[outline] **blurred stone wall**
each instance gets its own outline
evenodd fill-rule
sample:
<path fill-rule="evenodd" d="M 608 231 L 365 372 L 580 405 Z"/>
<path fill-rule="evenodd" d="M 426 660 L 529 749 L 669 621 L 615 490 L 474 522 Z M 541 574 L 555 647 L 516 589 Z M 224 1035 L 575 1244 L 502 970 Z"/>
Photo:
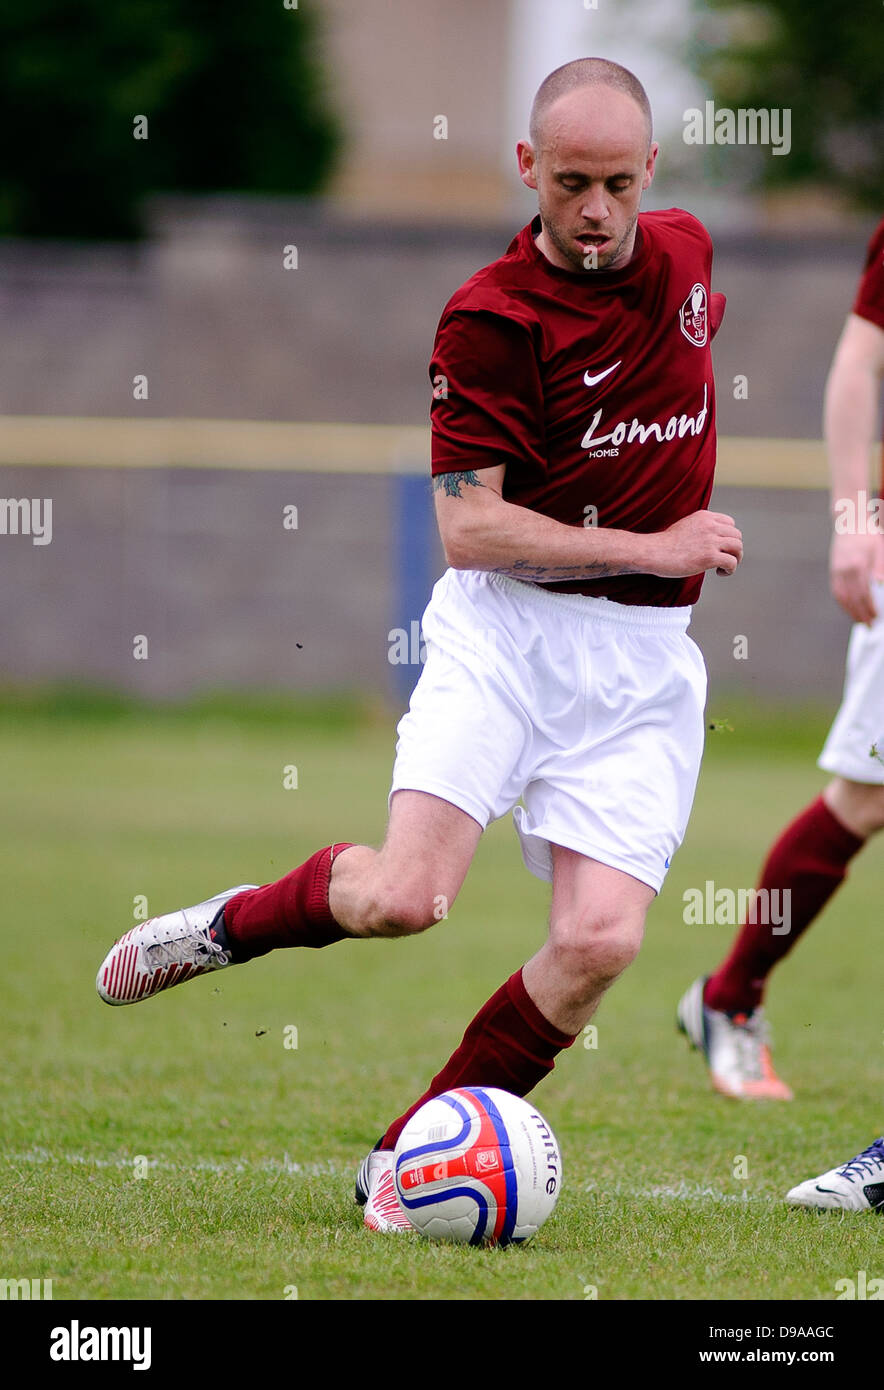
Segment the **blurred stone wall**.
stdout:
<path fill-rule="evenodd" d="M 405 673 L 391 666 L 391 632 L 420 617 L 419 605 L 404 615 L 396 593 L 395 485 L 389 477 L 196 470 L 110 470 L 30 468 L 1 470 L 3 496 L 53 498 L 52 544 L 36 545 L 25 535 L 0 537 L 0 683 L 76 679 L 161 698 L 223 688 L 362 689 L 396 697 Z M 734 577 L 708 576 L 691 630 L 706 655 L 713 691 L 739 690 L 767 698 L 838 700 L 849 624 L 829 597 L 826 574 L 827 514 L 823 492 L 722 488 L 712 504 L 735 515 L 746 537 L 746 561 Z M 283 529 L 283 508 L 298 506 L 298 531 Z M 432 577 L 441 573 L 444 562 L 437 542 L 427 565 Z M 135 658 L 136 637 L 148 637 L 147 660 Z M 739 636 L 747 638 L 747 659 L 735 659 Z"/>
<path fill-rule="evenodd" d="M 314 205 L 207 201 L 154 205 L 150 239 L 136 248 L 0 243 L 1 412 L 12 415 L 236 418 L 422 424 L 430 394 L 425 370 L 440 309 L 461 280 L 501 252 L 515 228 L 441 229 L 347 223 Z M 13 681 L 73 678 L 164 696 L 223 686 L 394 689 L 388 632 L 403 618 L 396 591 L 396 484 L 393 477 L 348 473 L 10 467 L 0 470 L 0 497 L 53 498 L 53 540 L 41 547 L 26 536 L 0 535 L 0 680 Z M 864 238 L 769 239 L 718 237 L 714 285 L 729 294 L 728 314 L 715 346 L 721 432 L 732 436 L 818 437 L 822 385 L 862 264 Z M 714 685 L 791 698 L 838 699 L 848 625 L 828 597 L 826 498 L 821 491 L 727 488 L 714 504 L 735 514 L 747 534 L 746 562 L 734 579 L 709 578 L 693 629 L 708 657 Z M 282 528 L 285 505 L 298 506 L 298 531 Z M 133 399 L 133 377 L 148 377 L 148 400 Z M 149 660 L 135 660 L 132 641 L 149 636 Z M 748 637 L 749 660 L 734 660 L 734 637 Z M 427 573 L 441 570 L 439 544 L 431 545 Z M 748 378 L 748 399 L 734 398 L 733 379 Z M 285 269 L 285 247 L 297 246 L 297 269 Z"/>
<path fill-rule="evenodd" d="M 448 297 L 474 271 L 502 254 L 518 226 L 432 227 L 346 220 L 311 202 L 211 198 L 153 203 L 147 241 L 131 247 L 0 241 L 0 413 L 171 416 L 402 423 L 425 423 L 430 398 L 426 368 L 439 315 Z M 738 435 L 808 438 L 819 435 L 822 387 L 835 342 L 854 296 L 866 249 L 863 231 L 842 235 L 717 235 L 713 285 L 729 296 L 725 323 L 715 343 L 721 433 Z M 132 399 L 135 374 L 148 375 L 148 400 Z M 748 377 L 748 400 L 734 400 L 733 377 Z M 286 247 L 297 247 L 297 269 L 285 267 Z"/>

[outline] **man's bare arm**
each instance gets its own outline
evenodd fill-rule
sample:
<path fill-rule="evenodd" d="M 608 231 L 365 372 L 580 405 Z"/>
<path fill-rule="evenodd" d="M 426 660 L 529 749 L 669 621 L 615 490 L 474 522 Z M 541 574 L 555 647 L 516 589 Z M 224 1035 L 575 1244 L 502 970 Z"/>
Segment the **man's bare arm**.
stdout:
<path fill-rule="evenodd" d="M 833 596 L 856 622 L 869 623 L 877 616 L 869 584 L 877 564 L 880 568 L 884 543 L 881 537 L 863 528 L 850 527 L 850 519 L 862 516 L 868 495 L 870 454 L 877 434 L 879 396 L 884 375 L 884 331 L 869 321 L 853 314 L 849 315 L 837 347 L 827 381 L 824 412 L 824 428 L 830 472 L 832 506 L 835 525 L 830 554 L 830 579 Z"/>
<path fill-rule="evenodd" d="M 643 573 L 666 577 L 686 577 L 714 569 L 723 574 L 734 573 L 742 555 L 742 540 L 731 517 L 701 510 L 661 532 L 646 534 L 604 527 L 574 527 L 502 499 L 505 465 L 495 467 L 436 475 L 434 482 L 436 513 L 447 561 L 452 568 L 493 572 L 534 582 L 554 582 Z"/>

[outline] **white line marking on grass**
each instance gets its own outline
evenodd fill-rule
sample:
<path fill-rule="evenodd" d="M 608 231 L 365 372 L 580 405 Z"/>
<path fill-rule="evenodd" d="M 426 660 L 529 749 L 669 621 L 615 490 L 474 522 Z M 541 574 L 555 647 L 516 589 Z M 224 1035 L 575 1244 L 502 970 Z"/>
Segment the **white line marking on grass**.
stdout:
<path fill-rule="evenodd" d="M 602 1187 L 594 1183 L 587 1184 L 583 1190 L 587 1193 L 594 1193 L 606 1197 L 624 1197 L 644 1200 L 694 1202 L 703 1203 L 713 1202 L 737 1205 L 760 1203 L 770 1204 L 783 1200 L 773 1195 L 745 1190 L 739 1193 L 725 1192 L 711 1186 L 685 1180 L 673 1186 L 659 1185 L 644 1188 L 627 1186 L 620 1184 Z"/>
<path fill-rule="evenodd" d="M 204 1172 L 225 1175 L 251 1172 L 304 1178 L 349 1175 L 353 1166 L 332 1160 L 301 1163 L 284 1154 L 282 1159 L 271 1158 L 254 1161 L 247 1159 L 219 1159 L 197 1158 L 190 1162 L 181 1162 L 161 1156 L 146 1159 L 147 1170 L 182 1174 Z M 737 1205 L 780 1203 L 782 1198 L 770 1194 L 745 1191 L 740 1193 L 726 1192 L 711 1186 L 685 1180 L 675 1185 L 631 1186 L 618 1183 L 604 1186 L 588 1182 L 582 1192 L 608 1198 L 626 1198 L 634 1200 Z M 34 1146 L 27 1151 L 0 1154 L 0 1161 L 10 1164 L 51 1165 L 129 1171 L 141 1155 L 116 1155 L 105 1157 L 70 1151 L 55 1153 L 41 1146 Z"/>
<path fill-rule="evenodd" d="M 163 1157 L 147 1158 L 145 1165 L 149 1170 L 180 1173 L 197 1172 L 211 1172 L 219 1174 L 234 1174 L 247 1172 L 291 1175 L 305 1177 L 337 1175 L 349 1171 L 349 1166 L 333 1161 L 301 1163 L 284 1154 L 282 1159 L 273 1158 L 256 1161 L 245 1159 L 226 1159 L 214 1160 L 201 1158 L 185 1163 Z M 61 1164 L 102 1169 L 131 1170 L 140 1155 L 102 1157 L 74 1152 L 55 1153 L 41 1146 L 35 1146 L 25 1152 L 1 1154 L 0 1159 L 8 1163 L 40 1165 Z"/>

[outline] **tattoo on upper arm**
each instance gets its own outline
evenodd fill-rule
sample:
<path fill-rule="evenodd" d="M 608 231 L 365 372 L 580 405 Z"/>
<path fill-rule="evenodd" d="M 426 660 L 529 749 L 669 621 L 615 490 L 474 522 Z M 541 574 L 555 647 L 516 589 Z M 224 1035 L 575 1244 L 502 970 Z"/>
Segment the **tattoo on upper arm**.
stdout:
<path fill-rule="evenodd" d="M 444 490 L 446 496 L 461 498 L 461 485 L 473 487 L 485 487 L 474 470 L 466 470 L 439 474 L 434 477 L 433 482 L 434 491 Z"/>

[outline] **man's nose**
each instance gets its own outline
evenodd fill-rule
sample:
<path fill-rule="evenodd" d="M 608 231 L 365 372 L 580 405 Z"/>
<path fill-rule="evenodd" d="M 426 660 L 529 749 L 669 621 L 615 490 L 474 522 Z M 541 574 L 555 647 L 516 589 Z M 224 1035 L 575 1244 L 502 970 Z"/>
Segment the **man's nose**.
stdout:
<path fill-rule="evenodd" d="M 587 190 L 581 208 L 581 214 L 586 220 L 594 222 L 603 222 L 608 214 L 607 194 L 603 186 L 594 186 Z"/>

